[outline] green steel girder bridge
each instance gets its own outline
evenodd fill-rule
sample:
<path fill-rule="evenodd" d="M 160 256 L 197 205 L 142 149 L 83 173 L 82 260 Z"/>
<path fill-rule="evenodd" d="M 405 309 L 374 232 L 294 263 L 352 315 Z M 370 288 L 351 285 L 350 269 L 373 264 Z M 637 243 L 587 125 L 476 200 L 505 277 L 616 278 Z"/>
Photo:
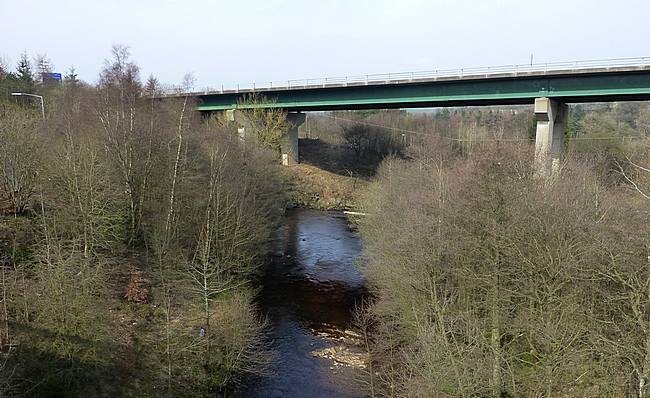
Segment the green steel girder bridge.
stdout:
<path fill-rule="evenodd" d="M 246 96 L 255 93 L 260 94 L 273 101 L 262 106 L 283 108 L 289 111 L 312 111 L 460 106 L 533 104 L 535 98 L 548 97 L 565 103 L 640 100 L 650 100 L 650 57 L 597 61 L 587 61 L 447 70 L 397 73 L 331 78 L 292 80 L 281 82 L 256 83 L 190 93 L 200 99 L 199 111 L 215 111 L 246 108 L 242 103 Z"/>
<path fill-rule="evenodd" d="M 534 104 L 538 121 L 536 145 L 538 156 L 549 171 L 557 166 L 561 150 L 567 103 L 650 100 L 650 57 L 606 60 L 504 66 L 358 76 L 351 77 L 291 80 L 280 83 L 255 84 L 185 93 L 176 92 L 168 96 L 193 96 L 199 99 L 198 110 L 203 112 L 240 110 L 254 107 L 281 108 L 287 111 L 297 126 L 304 118 L 299 112 L 312 111 L 406 108 Z M 297 127 L 288 132 L 289 140 L 286 163 L 298 162 Z M 246 96 L 257 93 L 269 101 L 247 105 Z"/>

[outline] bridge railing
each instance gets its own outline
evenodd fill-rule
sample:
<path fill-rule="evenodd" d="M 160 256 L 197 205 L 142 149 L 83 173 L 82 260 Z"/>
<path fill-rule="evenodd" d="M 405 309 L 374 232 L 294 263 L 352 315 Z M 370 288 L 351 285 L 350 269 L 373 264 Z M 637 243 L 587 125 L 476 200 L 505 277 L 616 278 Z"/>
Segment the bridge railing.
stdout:
<path fill-rule="evenodd" d="M 314 88 L 354 86 L 374 84 L 394 84 L 411 82 L 459 79 L 468 78 L 497 76 L 502 74 L 515 75 L 523 75 L 533 73 L 547 73 L 563 71 L 576 71 L 590 69 L 604 69 L 626 67 L 650 67 L 650 57 L 636 57 L 634 58 L 624 58 L 600 60 L 590 60 L 566 62 L 539 63 L 448 69 L 439 69 L 424 71 L 418 71 L 321 78 L 295 79 L 278 82 L 261 82 L 214 87 L 207 87 L 202 90 L 189 92 L 174 86 L 163 91 L 163 95 L 171 95 L 190 94 L 197 95 L 204 94 L 237 93 Z"/>

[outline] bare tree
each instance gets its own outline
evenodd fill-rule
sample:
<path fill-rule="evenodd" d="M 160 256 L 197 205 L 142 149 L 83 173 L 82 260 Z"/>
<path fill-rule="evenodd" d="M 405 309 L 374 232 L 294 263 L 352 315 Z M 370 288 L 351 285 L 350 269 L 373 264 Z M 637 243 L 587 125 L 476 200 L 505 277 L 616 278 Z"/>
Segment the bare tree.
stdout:
<path fill-rule="evenodd" d="M 139 68 L 129 58 L 129 52 L 127 47 L 115 46 L 112 51 L 113 59 L 105 61 L 105 65 L 100 76 L 100 81 L 98 87 L 98 102 L 96 111 L 104 131 L 107 146 L 111 153 L 111 157 L 119 172 L 129 200 L 129 242 L 133 243 L 140 237 L 144 200 L 150 181 L 150 177 L 153 166 L 152 129 L 147 130 L 149 134 L 142 134 L 139 101 L 141 93 L 141 84 L 139 78 Z M 156 116 L 150 114 L 151 121 Z"/>
<path fill-rule="evenodd" d="M 243 107 L 242 111 L 248 128 L 251 130 L 257 143 L 262 146 L 270 149 L 280 155 L 282 142 L 285 137 L 289 127 L 289 123 L 286 118 L 286 112 L 280 108 L 263 106 L 274 102 L 258 94 L 246 96 L 241 104 Z"/>
<path fill-rule="evenodd" d="M 164 315 L 164 324 L 165 364 L 167 372 L 167 390 L 171 392 L 174 373 L 174 361 L 176 353 L 175 334 L 173 327 L 174 314 L 176 307 L 174 297 L 175 289 L 178 282 L 177 276 L 180 271 L 175 268 L 177 264 L 169 250 L 176 244 L 176 234 L 178 227 L 179 216 L 178 212 L 179 200 L 177 191 L 181 181 L 186 161 L 185 151 L 184 147 L 186 143 L 184 138 L 188 127 L 186 116 L 188 101 L 186 96 L 182 102 L 175 131 L 176 149 L 172 151 L 170 159 L 171 173 L 168 177 L 166 187 L 169 191 L 164 194 L 166 198 L 163 205 L 164 213 L 164 219 L 159 220 L 160 227 L 155 236 L 155 251 L 157 259 L 157 273 L 160 284 L 160 298 Z"/>
<path fill-rule="evenodd" d="M 44 76 L 52 72 L 54 68 L 51 61 L 46 54 L 38 54 L 34 59 L 33 65 L 34 64 L 39 78 L 42 83 L 45 83 Z"/>
<path fill-rule="evenodd" d="M 429 149 L 414 161 L 392 160 L 385 161 L 365 202 L 367 216 L 360 221 L 367 261 L 366 273 L 378 296 L 370 309 L 376 320 L 371 351 L 375 358 L 376 383 L 372 389 L 381 396 L 427 397 L 432 396 L 565 396 L 569 385 L 580 395 L 595 388 L 620 396 L 626 374 L 645 374 L 642 327 L 634 317 L 632 296 L 644 303 L 642 276 L 645 268 L 639 265 L 639 247 L 630 247 L 631 238 L 614 244 L 628 224 L 623 215 L 630 210 L 611 202 L 612 197 L 585 164 L 567 160 L 562 176 L 547 184 L 538 184 L 527 158 L 530 148 L 498 143 L 486 150 L 476 151 L 469 157 L 445 157 Z M 625 346 L 627 350 L 608 348 L 605 338 Z M 636 366 L 620 366 L 632 357 Z"/>
<path fill-rule="evenodd" d="M 614 162 L 618 171 L 630 187 L 644 199 L 650 200 L 650 143 L 646 140 L 639 145 L 639 149 L 636 154 L 630 155 L 626 155 L 624 160 L 615 159 Z"/>
<path fill-rule="evenodd" d="M 369 141 L 369 129 L 366 125 L 362 124 L 352 124 L 343 126 L 343 139 L 346 144 L 354 153 L 358 161 L 368 145 Z"/>
<path fill-rule="evenodd" d="M 201 326 L 203 333 L 197 352 L 206 371 L 206 380 L 211 380 L 212 374 L 221 369 L 233 378 L 240 371 L 259 373 L 265 370 L 268 359 L 259 337 L 262 325 L 254 314 L 247 307 L 246 289 L 249 283 L 249 275 L 257 268 L 258 248 L 269 231 L 258 223 L 266 217 L 259 211 L 268 212 L 268 202 L 256 199 L 255 182 L 256 176 L 252 175 L 248 166 L 240 162 L 243 158 L 242 146 L 237 137 L 216 119 L 212 118 L 205 124 L 201 141 L 208 164 L 201 216 L 197 221 L 198 232 L 192 257 L 188 264 L 188 273 L 192 283 L 192 291 L 200 300 L 202 311 Z M 234 336 L 224 336 L 225 330 L 220 313 L 231 306 L 241 308 L 244 323 L 241 330 L 249 336 L 248 341 L 237 338 L 226 345 L 227 349 L 234 349 L 232 358 L 228 354 L 216 355 L 213 346 L 218 346 L 224 349 L 223 338 L 231 340 Z M 238 170 L 237 177 L 232 173 L 234 169 Z M 234 302 L 228 297 L 236 297 Z"/>
<path fill-rule="evenodd" d="M 69 229 L 69 233 L 79 237 L 84 257 L 92 257 L 98 250 L 111 248 L 115 242 L 122 239 L 120 224 L 123 216 L 119 204 L 120 196 L 117 189 L 111 182 L 111 178 L 106 166 L 107 163 L 98 149 L 96 143 L 73 136 L 72 132 L 67 132 L 61 150 L 55 158 L 59 167 L 54 168 L 50 180 L 55 184 L 67 206 L 62 206 L 62 213 L 67 213 L 62 222 L 66 224 Z"/>
<path fill-rule="evenodd" d="M 9 198 L 13 212 L 20 213 L 26 209 L 34 192 L 40 168 L 41 138 L 42 121 L 37 114 L 10 104 L 0 105 L 0 164 L 2 175 L 2 192 Z"/>

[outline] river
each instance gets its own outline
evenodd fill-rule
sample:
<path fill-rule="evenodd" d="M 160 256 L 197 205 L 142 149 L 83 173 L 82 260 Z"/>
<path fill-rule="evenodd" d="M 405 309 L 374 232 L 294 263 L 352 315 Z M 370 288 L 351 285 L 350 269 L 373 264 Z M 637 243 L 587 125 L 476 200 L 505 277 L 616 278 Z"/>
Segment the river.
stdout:
<path fill-rule="evenodd" d="M 356 304 L 367 295 L 364 277 L 354 264 L 361 251 L 360 237 L 350 229 L 347 218 L 341 212 L 329 212 L 301 209 L 293 209 L 286 214 L 283 226 L 277 232 L 274 242 L 274 258 L 264 278 L 260 304 L 269 321 L 268 342 L 276 353 L 270 377 L 247 379 L 240 397 L 263 398 L 288 397 L 311 398 L 359 398 L 364 397 L 360 381 L 364 359 L 360 337 L 351 330 L 351 316 Z"/>

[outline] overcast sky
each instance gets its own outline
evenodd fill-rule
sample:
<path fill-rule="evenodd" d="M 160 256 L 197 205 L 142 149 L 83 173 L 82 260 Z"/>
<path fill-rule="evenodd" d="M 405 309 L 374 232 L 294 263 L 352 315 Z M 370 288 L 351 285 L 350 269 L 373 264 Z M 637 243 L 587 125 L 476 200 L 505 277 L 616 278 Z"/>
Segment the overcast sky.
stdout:
<path fill-rule="evenodd" d="M 46 54 L 61 73 L 73 64 L 82 79 L 94 83 L 113 43 L 128 45 L 145 78 L 152 73 L 165 83 L 180 83 L 185 73 L 192 72 L 197 79 L 196 88 L 241 82 L 281 81 L 287 79 L 509 64 L 529 62 L 531 52 L 536 62 L 650 56 L 650 0 L 312 0 L 47 0 L 0 0 L 0 55 L 14 65 L 22 52 Z"/>

